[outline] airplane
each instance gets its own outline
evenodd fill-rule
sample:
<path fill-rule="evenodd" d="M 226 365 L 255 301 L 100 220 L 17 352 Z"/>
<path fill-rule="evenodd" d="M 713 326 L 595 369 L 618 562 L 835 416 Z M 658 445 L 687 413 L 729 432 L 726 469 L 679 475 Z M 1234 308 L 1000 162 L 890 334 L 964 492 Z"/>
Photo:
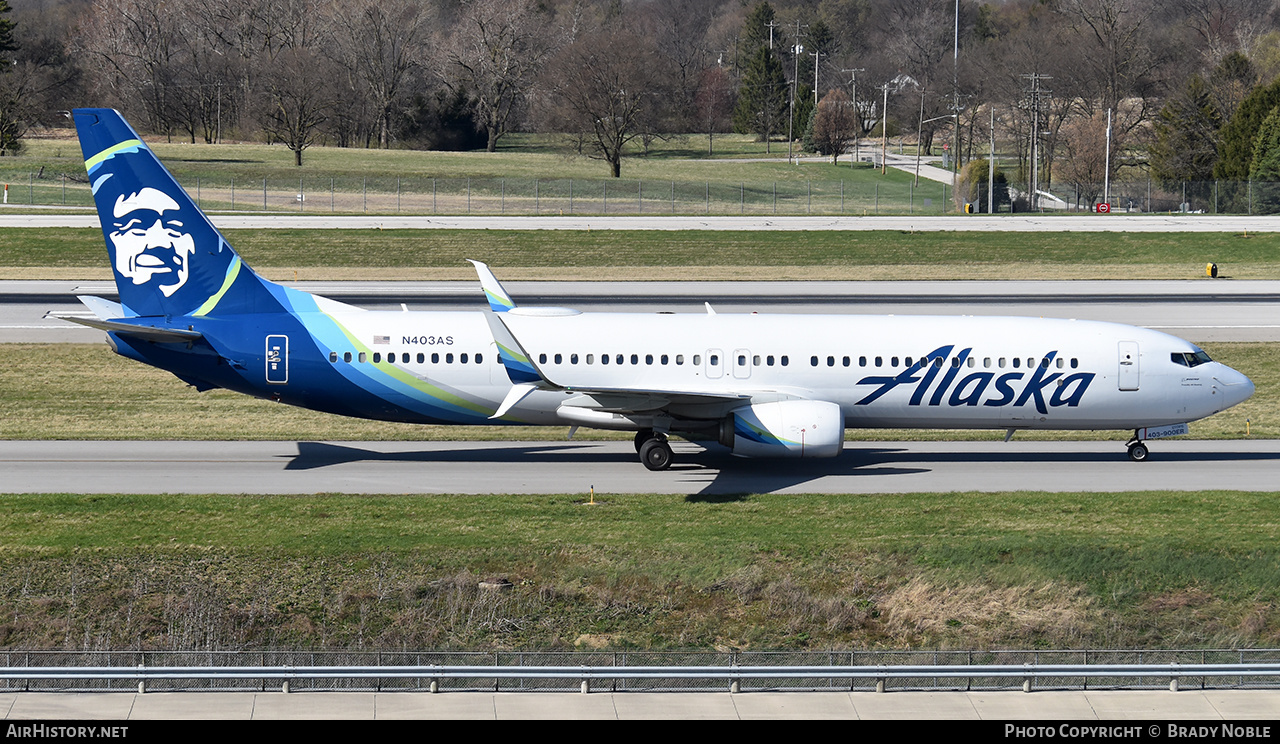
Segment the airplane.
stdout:
<path fill-rule="evenodd" d="M 70 320 L 105 331 L 115 353 L 168 371 L 200 391 L 219 388 L 338 415 L 411 423 L 571 426 L 635 432 L 635 449 L 645 467 L 659 472 L 673 463 L 669 436 L 717 442 L 743 457 L 826 458 L 840 454 L 846 429 L 859 427 L 993 429 L 1007 431 L 1058 429 L 1133 429 L 1127 453 L 1134 462 L 1148 459 L 1147 440 L 1188 432 L 1187 423 L 1232 407 L 1253 395 L 1254 383 L 1191 343 L 1161 332 L 1116 323 L 1042 318 L 752 314 L 688 313 L 585 313 L 570 308 L 518 306 L 485 263 L 473 261 L 487 302 L 472 311 L 369 311 L 265 280 L 247 266 L 121 115 L 113 109 L 76 109 L 73 114 L 120 299 L 81 297 L 96 318 Z"/>

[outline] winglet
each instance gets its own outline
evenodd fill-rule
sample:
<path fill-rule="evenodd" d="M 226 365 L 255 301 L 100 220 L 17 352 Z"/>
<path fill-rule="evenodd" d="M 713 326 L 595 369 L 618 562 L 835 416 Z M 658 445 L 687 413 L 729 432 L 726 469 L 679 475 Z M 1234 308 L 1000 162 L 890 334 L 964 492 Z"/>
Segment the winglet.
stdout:
<path fill-rule="evenodd" d="M 499 282 L 487 265 L 482 262 L 470 259 L 466 259 L 475 266 L 483 289 L 491 309 L 496 313 L 507 312 L 515 307 L 515 303 Z"/>

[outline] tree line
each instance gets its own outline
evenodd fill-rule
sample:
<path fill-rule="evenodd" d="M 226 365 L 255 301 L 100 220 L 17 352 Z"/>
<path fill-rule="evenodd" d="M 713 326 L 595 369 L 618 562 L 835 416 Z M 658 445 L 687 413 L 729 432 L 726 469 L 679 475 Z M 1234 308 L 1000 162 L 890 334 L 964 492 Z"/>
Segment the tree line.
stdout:
<path fill-rule="evenodd" d="M 902 134 L 931 151 L 942 143 L 961 163 L 986 156 L 992 128 L 1019 183 L 1069 187 L 1089 201 L 1105 179 L 1137 165 L 1164 181 L 1242 179 L 1280 169 L 1280 142 L 1256 154 L 1259 130 L 1280 133 L 1280 114 L 1270 127 L 1263 126 L 1280 101 L 1280 29 L 1275 0 L 772 0 L 60 0 L 0 0 L 0 152 L 14 152 L 31 129 L 65 125 L 61 112 L 79 106 L 117 106 L 144 132 L 189 141 L 260 140 L 289 146 L 298 164 L 312 144 L 371 148 L 496 149 L 508 133 L 528 131 L 560 133 L 575 152 L 604 161 L 614 177 L 620 175 L 624 156 L 672 135 L 699 133 L 713 153 L 716 134 L 735 131 L 836 156 L 856 137 Z"/>

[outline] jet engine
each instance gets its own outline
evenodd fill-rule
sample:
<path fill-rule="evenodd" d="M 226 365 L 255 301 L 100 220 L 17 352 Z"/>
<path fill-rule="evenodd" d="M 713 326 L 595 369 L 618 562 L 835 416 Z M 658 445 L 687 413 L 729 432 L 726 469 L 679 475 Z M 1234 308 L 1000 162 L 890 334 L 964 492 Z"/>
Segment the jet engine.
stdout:
<path fill-rule="evenodd" d="M 803 400 L 786 400 L 752 405 L 734 410 L 721 424 L 720 443 L 731 448 L 734 455 L 753 457 L 801 458 L 834 457 L 841 451 L 844 435 L 843 417 L 839 406 L 832 402 Z"/>

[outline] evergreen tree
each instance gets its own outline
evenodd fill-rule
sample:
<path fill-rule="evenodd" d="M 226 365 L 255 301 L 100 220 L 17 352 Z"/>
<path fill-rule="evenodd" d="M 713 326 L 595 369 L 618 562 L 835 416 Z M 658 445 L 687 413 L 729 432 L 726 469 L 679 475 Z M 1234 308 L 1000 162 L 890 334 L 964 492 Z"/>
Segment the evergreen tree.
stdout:
<path fill-rule="evenodd" d="M 738 67 L 741 69 L 749 66 L 761 48 L 770 49 L 771 30 L 769 24 L 774 23 L 775 13 L 771 5 L 767 2 L 759 2 L 751 11 L 744 24 L 738 48 Z"/>
<path fill-rule="evenodd" d="M 13 36 L 16 23 L 6 17 L 11 10 L 7 0 L 0 0 L 0 64 L 6 68 L 12 65 L 13 60 L 12 53 L 17 50 L 18 46 Z"/>
<path fill-rule="evenodd" d="M 1217 145 L 1223 120 L 1210 87 L 1200 75 L 1194 75 L 1176 96 L 1171 97 L 1159 113 L 1154 126 L 1155 141 L 1149 150 L 1152 175 L 1169 186 L 1181 181 L 1206 182 L 1211 180 L 1217 159 Z"/>
<path fill-rule="evenodd" d="M 1249 177 L 1253 185 L 1253 199 L 1252 208 L 1255 213 L 1271 213 L 1280 212 L 1280 106 L 1272 110 L 1264 120 L 1255 140 Z"/>
<path fill-rule="evenodd" d="M 1254 140 L 1265 118 L 1280 102 L 1280 78 L 1266 87 L 1257 87 L 1245 98 L 1222 130 L 1218 148 L 1218 161 L 1213 170 L 1213 177 L 1228 180 L 1243 181 L 1248 179 L 1253 155 Z"/>
<path fill-rule="evenodd" d="M 748 65 L 744 75 L 733 119 L 735 132 L 744 133 L 754 133 L 767 144 L 767 151 L 771 151 L 768 144 L 773 135 L 785 130 L 788 113 L 788 86 L 780 61 L 767 45 L 758 49 Z"/>

